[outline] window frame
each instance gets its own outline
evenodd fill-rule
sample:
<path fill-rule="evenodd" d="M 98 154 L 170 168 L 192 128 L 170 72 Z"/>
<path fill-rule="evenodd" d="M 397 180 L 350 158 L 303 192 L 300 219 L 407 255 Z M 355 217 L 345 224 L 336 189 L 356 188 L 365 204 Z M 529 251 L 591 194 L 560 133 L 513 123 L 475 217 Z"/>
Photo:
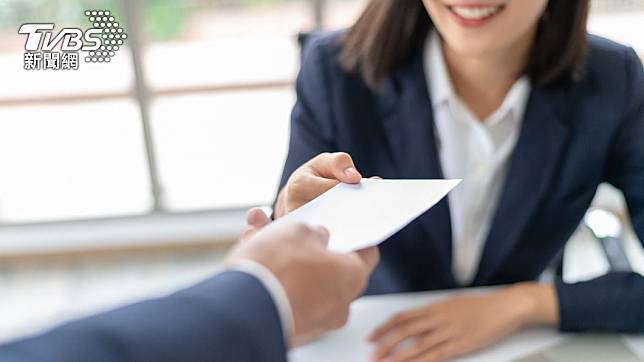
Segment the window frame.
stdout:
<path fill-rule="evenodd" d="M 141 215 L 109 217 L 93 217 L 55 221 L 13 222 L 8 222 L 0 216 L 0 227 L 5 228 L 14 226 L 25 229 L 28 225 L 39 230 L 41 225 L 82 225 L 86 222 L 91 221 L 102 222 L 112 220 L 138 219 L 160 215 L 176 214 L 180 216 L 206 212 L 214 212 L 225 217 L 227 215 L 238 215 L 243 208 L 221 208 L 192 212 L 170 211 L 165 203 L 163 185 L 159 174 L 157 156 L 149 113 L 150 103 L 154 98 L 168 96 L 222 93 L 237 91 L 273 90 L 277 89 L 292 88 L 294 81 L 290 79 L 286 79 L 252 82 L 236 82 L 224 84 L 217 84 L 174 87 L 168 87 L 161 89 L 152 89 L 145 80 L 143 68 L 143 51 L 145 46 L 142 29 L 143 19 L 142 2 L 123 0 L 119 1 L 124 14 L 129 36 L 128 43 L 131 55 L 130 59 L 134 81 L 130 89 L 123 91 L 53 95 L 47 95 L 28 97 L 0 98 L 0 107 L 9 106 L 41 105 L 48 104 L 64 104 L 78 102 L 89 102 L 120 99 L 133 99 L 139 109 L 139 115 L 144 137 L 143 142 L 151 195 L 152 205 L 148 212 Z M 326 5 L 326 0 L 308 0 L 316 29 L 322 28 L 324 20 L 324 12 Z"/>

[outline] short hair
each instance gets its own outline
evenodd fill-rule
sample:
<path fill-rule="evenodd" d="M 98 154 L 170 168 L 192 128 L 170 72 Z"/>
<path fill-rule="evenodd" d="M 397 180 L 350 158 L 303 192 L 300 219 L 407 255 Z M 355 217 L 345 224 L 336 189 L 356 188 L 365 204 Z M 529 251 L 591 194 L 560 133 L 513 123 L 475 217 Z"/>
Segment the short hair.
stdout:
<path fill-rule="evenodd" d="M 430 17 L 421 0 L 371 0 L 356 22 L 340 38 L 342 49 L 339 56 L 339 62 L 346 71 L 358 71 L 370 88 L 378 89 L 385 78 L 401 67 L 421 47 L 428 32 L 434 27 Z M 578 80 L 582 78 L 587 54 L 587 33 L 586 26 L 589 8 L 589 0 L 549 0 L 544 17 L 540 20 L 525 72 L 534 84 L 540 86 L 550 86 Z"/>

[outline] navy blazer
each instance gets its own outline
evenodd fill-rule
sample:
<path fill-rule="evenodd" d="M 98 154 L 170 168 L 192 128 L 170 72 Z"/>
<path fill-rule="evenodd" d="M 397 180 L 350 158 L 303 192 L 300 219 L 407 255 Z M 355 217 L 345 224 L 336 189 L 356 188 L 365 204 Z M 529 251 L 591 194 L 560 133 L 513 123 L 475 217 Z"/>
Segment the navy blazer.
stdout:
<path fill-rule="evenodd" d="M 0 361 L 7 362 L 19 361 L 60 362 L 81 361 L 104 362 L 123 361 L 223 361 L 246 362 L 265 361 L 286 362 L 286 346 L 277 309 L 268 293 L 257 279 L 245 273 L 231 271 L 220 274 L 195 286 L 176 293 L 168 297 L 143 302 L 64 325 L 44 334 L 8 344 L 0 347 Z"/>
<path fill-rule="evenodd" d="M 600 183 L 609 182 L 624 192 L 633 224 L 640 240 L 644 240 L 644 74 L 641 62 L 633 50 L 602 38 L 589 35 L 589 52 L 584 80 L 568 85 L 548 88 L 533 86 L 526 109 L 519 140 L 513 153 L 502 193 L 472 286 L 493 285 L 535 280 L 559 253 L 582 219 Z M 280 185 L 281 189 L 295 169 L 319 153 L 342 151 L 349 153 L 362 175 L 396 179 L 420 179 L 443 178 L 437 151 L 432 108 L 423 67 L 422 47 L 396 72 L 388 77 L 378 93 L 369 89 L 358 73 L 345 71 L 336 61 L 339 53 L 338 32 L 321 36 L 308 41 L 296 86 L 297 98 L 292 114 L 289 150 Z M 381 261 L 371 279 L 367 292 L 371 294 L 407 292 L 458 287 L 451 272 L 451 231 L 448 200 L 445 199 L 380 246 Z M 629 332 L 644 332 L 644 277 L 633 273 L 613 273 L 590 281 L 573 284 L 556 283 L 560 314 L 560 328 L 564 330 L 602 329 Z"/>

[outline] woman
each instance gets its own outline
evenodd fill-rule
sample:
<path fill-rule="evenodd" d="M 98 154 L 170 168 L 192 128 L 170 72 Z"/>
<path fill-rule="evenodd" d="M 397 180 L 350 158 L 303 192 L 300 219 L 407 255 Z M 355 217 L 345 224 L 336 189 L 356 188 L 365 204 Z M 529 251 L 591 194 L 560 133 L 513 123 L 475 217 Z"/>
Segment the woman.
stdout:
<path fill-rule="evenodd" d="M 362 175 L 389 178 L 463 178 L 463 183 L 442 202 L 381 245 L 381 262 L 371 280 L 367 293 L 388 293 L 502 284 L 506 286 L 484 295 L 459 297 L 399 314 L 375 330 L 370 337 L 375 344 L 373 360 L 442 360 L 480 349 L 523 327 L 546 324 L 569 332 L 596 329 L 626 332 L 644 332 L 644 278 L 634 273 L 614 273 L 579 284 L 539 283 L 535 281 L 560 251 L 581 220 L 600 182 L 610 182 L 624 192 L 637 235 L 644 241 L 644 74 L 641 63 L 632 49 L 585 33 L 589 1 L 541 0 L 372 0 L 350 30 L 317 38 L 308 45 L 297 84 L 298 99 L 292 114 L 290 147 L 275 208 L 276 218 L 307 202 L 339 182 L 358 183 Z M 400 344 L 409 337 L 417 337 L 412 343 Z"/>

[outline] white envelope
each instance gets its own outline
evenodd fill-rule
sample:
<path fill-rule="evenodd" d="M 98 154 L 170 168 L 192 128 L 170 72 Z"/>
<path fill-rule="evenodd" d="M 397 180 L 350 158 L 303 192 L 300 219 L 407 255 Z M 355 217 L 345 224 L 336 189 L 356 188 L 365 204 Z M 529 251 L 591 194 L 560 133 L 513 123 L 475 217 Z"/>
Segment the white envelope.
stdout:
<path fill-rule="evenodd" d="M 380 243 L 401 229 L 436 204 L 462 180 L 393 180 L 363 179 L 360 184 L 339 184 L 310 202 L 277 220 L 275 223 L 294 222 L 301 222 L 312 226 L 319 225 L 326 227 L 330 232 L 329 249 L 338 252 L 348 252 L 376 245 Z"/>

